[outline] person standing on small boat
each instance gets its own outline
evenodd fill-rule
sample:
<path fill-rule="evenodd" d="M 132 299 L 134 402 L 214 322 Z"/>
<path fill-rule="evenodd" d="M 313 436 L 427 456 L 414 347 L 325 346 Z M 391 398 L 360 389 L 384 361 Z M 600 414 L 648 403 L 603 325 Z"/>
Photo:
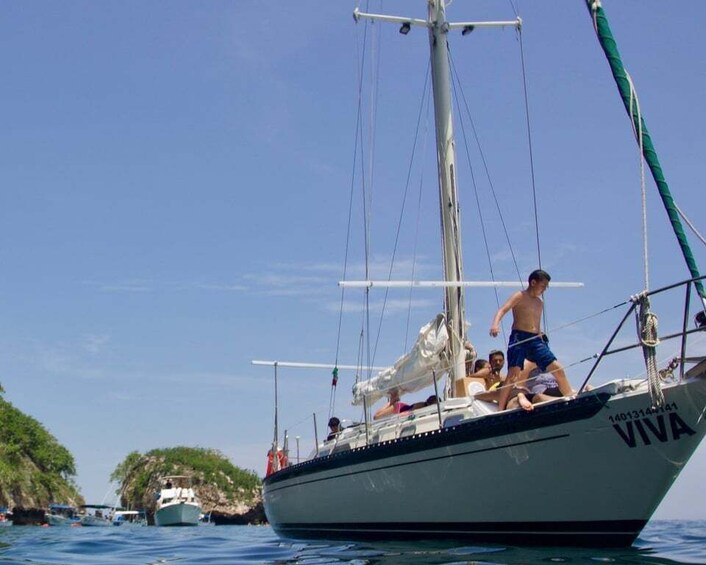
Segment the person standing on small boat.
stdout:
<path fill-rule="evenodd" d="M 548 339 L 541 331 L 541 319 L 543 311 L 543 301 L 541 297 L 549 285 L 551 278 L 545 271 L 538 269 L 529 274 L 527 289 L 515 293 L 498 309 L 490 329 L 490 335 L 494 337 L 498 336 L 501 319 L 512 309 L 513 317 L 513 324 L 508 346 L 508 374 L 505 387 L 501 390 L 497 408 L 502 411 L 506 408 L 511 387 L 521 376 L 525 359 L 536 363 L 542 372 L 551 372 L 555 377 L 562 395 L 572 395 L 572 390 L 562 366 L 548 347 Z M 531 402 L 521 403 L 524 410 L 532 410 L 533 406 Z"/>

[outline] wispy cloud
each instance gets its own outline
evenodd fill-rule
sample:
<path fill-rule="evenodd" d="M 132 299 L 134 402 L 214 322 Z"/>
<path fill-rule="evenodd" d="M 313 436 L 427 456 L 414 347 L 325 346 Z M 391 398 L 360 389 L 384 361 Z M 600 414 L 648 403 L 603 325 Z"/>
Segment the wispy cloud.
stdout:
<path fill-rule="evenodd" d="M 268 264 L 268 267 L 275 270 L 289 272 L 289 271 L 304 272 L 317 272 L 325 274 L 328 276 L 338 276 L 342 271 L 342 265 L 336 262 L 307 261 L 297 262 L 278 261 Z"/>
<path fill-rule="evenodd" d="M 414 298 L 416 299 L 393 298 L 386 301 L 382 300 L 376 300 L 369 303 L 370 310 L 374 312 L 380 312 L 384 309 L 386 313 L 391 315 L 410 310 L 432 308 L 436 305 L 440 305 L 439 300 Z M 361 301 L 346 300 L 343 305 L 343 312 L 361 312 Z M 340 302 L 330 302 L 325 305 L 326 309 L 333 312 L 338 312 L 341 306 Z"/>
<path fill-rule="evenodd" d="M 59 343 L 48 345 L 37 345 L 35 355 L 35 362 L 43 373 L 63 378 L 99 379 L 105 376 L 103 364 L 86 358 L 93 358 L 97 353 L 93 345 L 94 351 L 87 349 L 86 344 L 80 341 L 76 343 Z"/>
<path fill-rule="evenodd" d="M 96 355 L 103 351 L 105 345 L 110 342 L 110 337 L 106 334 L 88 334 L 81 337 L 80 345 L 84 350 L 93 355 Z"/>
<path fill-rule="evenodd" d="M 250 273 L 242 277 L 253 293 L 274 297 L 281 297 L 322 298 L 337 292 L 336 282 L 329 277 L 281 272 L 265 272 L 261 273 Z"/>
<path fill-rule="evenodd" d="M 240 372 L 196 370 L 175 371 L 167 367 L 141 366 L 136 361 L 126 364 L 116 359 L 115 352 L 107 346 L 111 341 L 107 334 L 87 334 L 72 340 L 64 340 L 50 343 L 33 341 L 27 353 L 27 357 L 32 359 L 34 364 L 41 373 L 57 378 L 66 379 L 103 380 L 117 383 L 136 382 L 134 383 L 157 382 L 179 389 L 183 386 L 197 384 L 201 387 L 251 387 L 255 388 L 262 383 L 257 370 L 238 370 Z M 121 384 L 120 389 L 110 393 L 117 399 L 128 399 L 132 397 Z"/>
<path fill-rule="evenodd" d="M 340 300 L 341 290 L 337 283 L 343 278 L 343 266 L 332 262 L 302 263 L 280 261 L 267 265 L 262 272 L 245 274 L 242 278 L 253 291 L 270 296 L 296 296 L 315 300 L 318 307 L 328 312 L 338 312 L 341 306 Z M 409 258 L 402 258 L 397 260 L 390 276 L 390 257 L 376 256 L 367 265 L 370 280 L 410 280 L 414 272 L 414 280 L 439 279 L 438 268 L 432 266 L 422 258 L 415 261 Z M 387 301 L 386 312 L 394 313 L 417 307 L 428 307 L 435 302 L 431 299 L 422 299 L 415 297 L 410 304 L 409 291 L 395 289 L 390 291 L 393 295 Z M 365 280 L 366 264 L 358 262 L 349 265 L 346 274 L 346 280 Z M 376 290 L 371 307 L 378 310 L 382 308 L 384 290 Z M 351 299 L 344 304 L 344 311 L 360 311 L 360 306 Z M 347 290 L 347 297 L 359 296 L 353 290 Z"/>
<path fill-rule="evenodd" d="M 249 290 L 249 286 L 241 283 L 221 283 L 215 282 L 211 283 L 207 282 L 183 282 L 179 283 L 169 283 L 165 286 L 169 288 L 173 288 L 176 290 L 188 290 L 226 292 L 240 292 Z"/>
<path fill-rule="evenodd" d="M 549 245 L 543 256 L 547 257 L 546 263 L 543 267 L 550 272 L 553 271 L 555 266 L 564 265 L 567 263 L 567 258 L 572 259 L 579 255 L 580 255 L 581 249 L 578 245 L 564 241 L 554 245 Z"/>
<path fill-rule="evenodd" d="M 280 261 L 266 264 L 262 270 L 243 274 L 230 281 L 164 281 L 136 278 L 112 281 L 85 280 L 81 283 L 102 293 L 154 293 L 177 292 L 249 292 L 271 296 L 311 297 L 323 302 L 328 298 L 336 303 L 335 310 L 339 309 L 337 296 L 341 293 L 337 283 L 344 278 L 343 266 L 335 262 L 312 261 L 294 262 Z M 390 258 L 382 255 L 373 257 L 366 265 L 360 261 L 349 264 L 345 276 L 346 280 L 364 280 L 366 271 L 370 280 L 435 280 L 441 277 L 439 267 L 427 261 L 425 257 L 414 259 L 405 256 L 395 260 L 394 268 L 390 269 Z M 391 301 L 388 306 L 393 310 L 398 310 L 409 301 L 405 299 Z M 331 303 L 324 306 L 325 310 L 331 310 Z"/>
<path fill-rule="evenodd" d="M 120 379 L 134 381 L 141 381 L 147 378 L 154 382 L 158 382 L 165 385 L 170 385 L 177 389 L 184 387 L 197 385 L 202 388 L 209 387 L 215 388 L 234 387 L 239 389 L 251 387 L 256 388 L 262 385 L 263 378 L 257 369 L 253 368 L 251 373 L 238 372 L 200 371 L 201 370 L 176 372 L 165 369 L 135 369 L 119 372 Z M 115 375 L 118 376 L 118 370 Z"/>
<path fill-rule="evenodd" d="M 240 292 L 249 290 L 249 286 L 241 282 L 201 281 L 159 281 L 143 279 L 128 279 L 120 281 L 101 282 L 88 280 L 81 283 L 84 285 L 94 288 L 100 292 L 107 293 L 136 293 L 169 292 L 202 291 L 209 292 Z"/>
<path fill-rule="evenodd" d="M 538 267 L 535 252 L 529 254 L 520 252 L 515 248 L 514 255 L 508 247 L 491 252 L 491 261 L 493 265 L 496 280 L 516 280 L 519 274 L 520 281 L 524 284 L 529 273 Z M 543 250 L 542 257 L 544 258 L 542 268 L 553 274 L 556 269 L 567 264 L 567 258 L 575 258 L 581 251 L 580 247 L 572 243 L 564 241 L 556 244 L 548 244 Z"/>
<path fill-rule="evenodd" d="M 126 282 L 119 282 L 117 283 L 109 283 L 96 285 L 99 291 L 109 293 L 144 293 L 151 292 L 155 290 L 153 286 L 144 283 Z"/>

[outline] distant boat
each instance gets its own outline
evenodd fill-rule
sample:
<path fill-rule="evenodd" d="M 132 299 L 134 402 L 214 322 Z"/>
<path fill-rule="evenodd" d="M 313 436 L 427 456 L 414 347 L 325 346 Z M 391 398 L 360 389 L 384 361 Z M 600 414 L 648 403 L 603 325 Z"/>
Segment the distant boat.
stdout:
<path fill-rule="evenodd" d="M 97 527 L 112 526 L 112 521 L 109 515 L 113 507 L 106 505 L 83 505 L 79 507 L 80 515 L 80 522 L 82 526 L 93 527 Z"/>
<path fill-rule="evenodd" d="M 7 507 L 0 507 L 0 527 L 5 527 L 13 525 L 12 514 Z"/>
<path fill-rule="evenodd" d="M 162 480 L 162 487 L 157 498 L 157 508 L 155 514 L 155 526 L 198 526 L 201 510 L 201 505 L 193 490 L 190 476 L 164 476 Z"/>
<path fill-rule="evenodd" d="M 115 526 L 147 526 L 147 519 L 144 510 L 134 511 L 136 510 L 115 510 L 112 516 L 112 524 Z"/>
<path fill-rule="evenodd" d="M 74 506 L 63 504 L 51 504 L 48 511 L 45 515 L 45 520 L 49 526 L 81 526 L 81 522 L 76 507 Z"/>

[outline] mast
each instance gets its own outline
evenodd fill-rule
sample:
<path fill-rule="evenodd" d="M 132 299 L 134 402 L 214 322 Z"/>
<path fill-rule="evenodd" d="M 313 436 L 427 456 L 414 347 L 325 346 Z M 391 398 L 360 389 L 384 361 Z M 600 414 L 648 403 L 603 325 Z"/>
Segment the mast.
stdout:
<path fill-rule="evenodd" d="M 461 242 L 460 219 L 456 182 L 455 143 L 453 129 L 447 35 L 450 30 L 457 29 L 465 35 L 479 28 L 513 27 L 519 29 L 522 23 L 520 18 L 508 21 L 466 22 L 449 22 L 446 18 L 446 0 L 428 0 L 428 17 L 424 19 L 365 13 L 356 8 L 353 15 L 356 22 L 362 18 L 400 24 L 400 33 L 407 35 L 412 27 L 427 27 L 429 35 L 436 133 L 440 207 L 445 288 L 445 313 L 451 336 L 450 342 L 451 364 L 450 374 L 453 381 L 465 377 L 465 351 L 464 344 L 466 337 L 465 304 Z"/>
<path fill-rule="evenodd" d="M 429 36 L 434 107 L 436 130 L 437 160 L 438 168 L 444 274 L 445 281 L 453 283 L 463 281 L 463 263 L 461 243 L 460 216 L 457 194 L 456 175 L 455 144 L 452 115 L 447 36 L 449 28 L 445 12 L 445 0 L 430 0 L 428 8 Z M 450 373 L 453 381 L 465 377 L 465 353 L 464 344 L 466 335 L 464 287 L 460 286 L 448 286 L 445 290 L 445 307 L 447 322 L 451 331 L 450 347 L 452 366 Z"/>

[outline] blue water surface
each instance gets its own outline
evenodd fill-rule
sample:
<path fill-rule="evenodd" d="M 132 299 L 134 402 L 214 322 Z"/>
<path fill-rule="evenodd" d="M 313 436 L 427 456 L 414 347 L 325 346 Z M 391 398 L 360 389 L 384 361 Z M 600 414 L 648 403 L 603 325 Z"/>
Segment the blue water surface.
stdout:
<path fill-rule="evenodd" d="M 301 542 L 279 539 L 268 526 L 208 526 L 192 528 L 123 527 L 101 528 L 60 528 L 18 527 L 0 528 L 0 564 L 81 564 L 102 565 L 125 564 L 254 564 L 261 563 L 315 565 L 328 564 L 467 564 L 592 563 L 636 563 L 659 564 L 706 563 L 706 521 L 651 521 L 632 548 L 615 550 L 558 548 L 521 548 L 502 546 L 487 546 L 437 542 Z"/>

